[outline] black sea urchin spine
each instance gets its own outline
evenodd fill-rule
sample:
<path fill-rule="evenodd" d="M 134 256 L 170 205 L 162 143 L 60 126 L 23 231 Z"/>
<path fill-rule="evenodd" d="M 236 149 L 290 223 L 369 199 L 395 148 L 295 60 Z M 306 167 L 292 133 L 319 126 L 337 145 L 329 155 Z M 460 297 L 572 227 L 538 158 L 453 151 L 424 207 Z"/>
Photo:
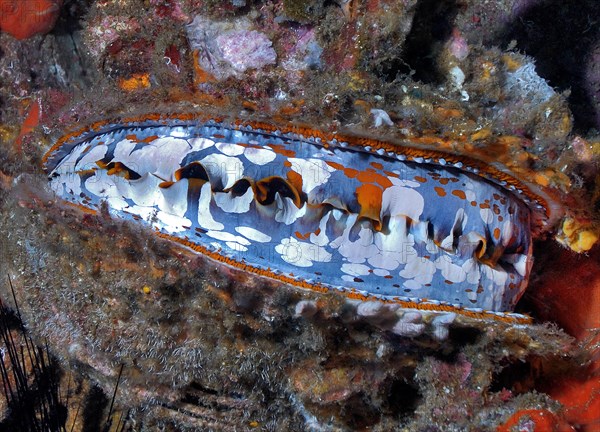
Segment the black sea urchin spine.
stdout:
<path fill-rule="evenodd" d="M 4 346 L 2 350 L 2 358 L 0 362 L 0 372 L 2 376 L 3 390 L 7 405 L 7 414 L 0 424 L 5 430 L 39 431 L 65 431 L 66 407 L 61 403 L 59 393 L 60 371 L 56 361 L 50 356 L 47 345 L 43 348 L 35 345 L 23 326 L 19 309 L 14 294 L 12 284 L 9 277 L 9 282 L 15 304 L 16 315 L 10 311 L 0 299 L 0 334 Z M 19 340 L 14 340 L 20 335 Z"/>
<path fill-rule="evenodd" d="M 77 403 L 76 411 L 70 420 L 71 426 L 67 425 L 71 376 L 69 374 L 66 392 L 61 389 L 61 378 L 62 372 L 58 361 L 50 354 L 47 344 L 43 347 L 36 346 L 24 327 L 12 284 L 9 276 L 8 280 L 15 304 L 14 313 L 0 298 L 0 336 L 1 340 L 0 353 L 0 372 L 2 383 L 2 390 L 6 402 L 4 414 L 0 420 L 0 430 L 28 432 L 72 432 L 79 429 L 76 425 L 89 423 L 85 418 L 78 422 L 78 418 L 82 403 L 89 404 L 90 400 Z M 111 398 L 109 412 L 104 422 L 99 422 L 97 429 L 103 432 L 122 432 L 127 430 L 127 416 L 122 413 L 113 425 L 114 404 L 118 388 L 118 381 Z M 62 400 L 63 393 L 67 399 Z M 121 368 L 119 380 L 122 372 Z"/>

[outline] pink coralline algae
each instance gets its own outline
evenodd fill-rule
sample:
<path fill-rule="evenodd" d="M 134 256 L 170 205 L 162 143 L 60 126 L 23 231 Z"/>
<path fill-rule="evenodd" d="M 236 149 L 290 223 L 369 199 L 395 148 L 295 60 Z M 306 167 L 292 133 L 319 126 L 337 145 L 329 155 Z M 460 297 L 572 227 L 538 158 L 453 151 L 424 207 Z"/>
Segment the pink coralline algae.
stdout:
<path fill-rule="evenodd" d="M 323 50 L 316 40 L 316 33 L 314 29 L 301 28 L 294 30 L 288 43 L 284 43 L 284 48 L 286 52 L 285 58 L 282 60 L 281 64 L 284 69 L 290 71 L 296 71 L 305 70 L 309 68 L 317 68 L 321 66 L 321 55 Z"/>
<path fill-rule="evenodd" d="M 225 79 L 234 76 L 238 76 L 249 69 L 260 69 L 276 62 L 277 56 L 270 40 L 264 33 L 249 29 L 249 23 L 243 19 L 232 22 L 222 21 L 212 21 L 198 15 L 187 29 L 191 48 L 198 52 L 198 61 L 201 68 L 219 80 Z"/>
<path fill-rule="evenodd" d="M 106 49 L 112 47 L 116 42 L 120 46 L 118 41 L 122 38 L 130 38 L 141 31 L 142 27 L 136 18 L 108 15 L 103 17 L 99 17 L 91 21 L 85 31 L 85 37 L 91 54 L 95 57 L 100 57 L 104 54 Z"/>
<path fill-rule="evenodd" d="M 450 53 L 460 61 L 464 60 L 469 54 L 469 49 L 468 44 L 466 40 L 457 29 L 454 29 L 451 37 L 449 43 L 449 49 Z"/>
<path fill-rule="evenodd" d="M 150 0 L 150 4 L 154 5 L 156 15 L 163 18 L 169 18 L 175 21 L 185 23 L 189 23 L 192 19 L 182 10 L 182 6 L 179 1 L 171 0 Z"/>
<path fill-rule="evenodd" d="M 243 72 L 249 69 L 259 69 L 269 64 L 275 63 L 276 59 L 276 54 L 269 39 L 262 33 L 255 31 L 240 30 L 228 32 L 217 37 L 216 42 L 217 47 L 221 51 L 223 60 L 227 61 L 236 71 Z"/>

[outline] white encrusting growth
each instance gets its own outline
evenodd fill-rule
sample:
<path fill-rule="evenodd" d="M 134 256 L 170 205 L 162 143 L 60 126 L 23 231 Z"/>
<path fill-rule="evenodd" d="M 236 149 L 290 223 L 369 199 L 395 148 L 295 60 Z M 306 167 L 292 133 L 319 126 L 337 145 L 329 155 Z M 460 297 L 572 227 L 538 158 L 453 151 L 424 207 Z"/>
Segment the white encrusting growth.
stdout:
<path fill-rule="evenodd" d="M 373 115 L 374 119 L 374 125 L 375 127 L 379 127 L 383 124 L 387 125 L 388 126 L 393 126 L 394 123 L 392 121 L 388 113 L 385 111 L 381 109 L 375 109 L 375 108 L 370 110 L 371 115 Z"/>

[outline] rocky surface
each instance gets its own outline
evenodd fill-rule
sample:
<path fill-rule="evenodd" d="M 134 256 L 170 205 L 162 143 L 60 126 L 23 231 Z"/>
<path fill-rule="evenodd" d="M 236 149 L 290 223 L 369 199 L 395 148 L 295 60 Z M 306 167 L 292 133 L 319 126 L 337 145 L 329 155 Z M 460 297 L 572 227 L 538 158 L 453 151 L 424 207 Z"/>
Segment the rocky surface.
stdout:
<path fill-rule="evenodd" d="M 62 369 L 94 389 L 77 392 L 83 407 L 99 404 L 106 414 L 123 364 L 115 408 L 135 430 L 368 430 L 530 430 L 550 418 L 553 424 L 575 424 L 578 418 L 591 425 L 599 419 L 581 415 L 599 402 L 593 378 L 600 285 L 596 263 L 597 257 L 600 142 L 598 135 L 598 35 L 590 19 L 598 5 L 590 0 L 576 7 L 556 1 L 550 16 L 539 1 L 443 2 L 424 0 L 265 1 L 151 0 L 147 2 L 66 0 L 53 31 L 21 40 L 0 33 L 0 201 L 1 273 L 10 276 L 26 326 L 38 343 L 47 345 Z M 40 157 L 64 131 L 96 121 L 151 112 L 203 111 L 231 117 L 301 122 L 329 131 L 361 133 L 388 139 L 438 137 L 455 151 L 507 166 L 558 195 L 567 214 L 537 247 L 532 286 L 517 311 L 532 314 L 536 324 L 523 326 L 459 319 L 444 327 L 444 339 L 432 331 L 413 337 L 386 330 L 371 317 L 378 311 L 359 309 L 340 296 L 308 293 L 236 272 L 189 253 L 138 228 L 64 206 L 47 192 Z M 65 427 L 103 424 L 87 410 L 75 417 L 71 406 Z M 13 298 L 7 283 L 0 283 L 3 302 Z M 556 321 L 578 340 L 553 325 Z M 564 389 L 581 388 L 575 396 Z M 569 247 L 560 250 L 555 239 Z"/>

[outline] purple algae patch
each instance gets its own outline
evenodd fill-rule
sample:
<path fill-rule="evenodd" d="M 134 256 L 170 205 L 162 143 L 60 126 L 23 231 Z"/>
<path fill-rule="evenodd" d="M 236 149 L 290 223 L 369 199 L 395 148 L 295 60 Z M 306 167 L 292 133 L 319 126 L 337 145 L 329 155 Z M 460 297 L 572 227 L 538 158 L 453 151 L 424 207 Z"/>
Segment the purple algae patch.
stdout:
<path fill-rule="evenodd" d="M 235 30 L 219 35 L 216 40 L 216 44 L 222 55 L 222 59 L 229 63 L 236 71 L 243 72 L 250 68 L 259 69 L 267 65 L 276 63 L 276 54 L 271 42 L 264 34 L 257 31 L 239 30 Z"/>
<path fill-rule="evenodd" d="M 247 69 L 260 69 L 267 65 L 276 63 L 277 55 L 270 40 L 264 33 L 249 29 L 250 24 L 247 20 L 241 19 L 230 21 L 216 21 L 197 15 L 194 20 L 187 28 L 188 36 L 191 48 L 198 51 L 198 61 L 201 68 L 210 73 L 218 80 L 223 80 L 233 76 L 240 78 Z"/>

